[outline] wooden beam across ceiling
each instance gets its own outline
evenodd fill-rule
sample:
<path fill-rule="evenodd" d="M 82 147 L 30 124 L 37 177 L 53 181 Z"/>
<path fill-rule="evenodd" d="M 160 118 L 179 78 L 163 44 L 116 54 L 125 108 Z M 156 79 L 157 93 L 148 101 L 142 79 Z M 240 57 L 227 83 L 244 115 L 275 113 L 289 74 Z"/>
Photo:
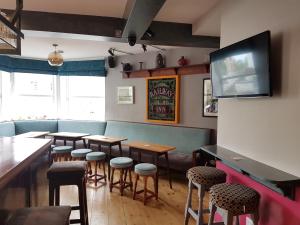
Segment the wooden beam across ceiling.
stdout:
<path fill-rule="evenodd" d="M 99 40 L 121 42 L 127 42 L 127 38 L 122 38 L 122 32 L 126 23 L 126 19 L 110 17 L 94 16 L 70 14 L 52 13 L 47 12 L 27 11 L 21 11 L 21 27 L 25 34 L 31 31 L 43 33 L 44 32 L 57 33 L 60 37 L 65 36 L 66 38 L 71 36 L 75 39 L 77 35 L 80 39 L 95 40 Z M 144 36 L 141 40 L 137 40 L 137 43 L 144 44 L 178 46 L 192 47 L 215 48 L 219 48 L 220 39 L 219 37 L 192 35 L 192 25 L 190 24 L 153 21 L 149 28 L 154 34 L 153 38 Z"/>

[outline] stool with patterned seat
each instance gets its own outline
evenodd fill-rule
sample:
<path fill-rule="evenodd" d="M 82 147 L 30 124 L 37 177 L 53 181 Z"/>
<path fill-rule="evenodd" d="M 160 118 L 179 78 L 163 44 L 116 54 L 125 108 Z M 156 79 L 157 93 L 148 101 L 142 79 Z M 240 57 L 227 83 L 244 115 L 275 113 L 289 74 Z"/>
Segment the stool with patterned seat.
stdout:
<path fill-rule="evenodd" d="M 85 177 L 86 171 L 86 166 L 87 166 L 85 161 L 66 161 L 62 162 L 54 162 L 48 170 L 47 175 L 49 182 L 49 206 L 60 206 L 60 186 L 69 185 L 77 185 L 78 189 L 79 206 L 72 206 L 72 210 L 80 210 L 80 219 L 71 219 L 70 222 L 71 224 L 76 223 L 81 223 L 81 225 L 88 225 L 88 215 L 87 204 L 86 185 L 86 181 Z"/>
<path fill-rule="evenodd" d="M 121 196 L 123 196 L 124 190 L 125 188 L 129 187 L 132 192 L 132 186 L 133 186 L 131 174 L 131 169 L 133 164 L 133 160 L 131 158 L 125 157 L 117 157 L 110 160 L 110 166 L 112 170 L 110 180 L 110 192 L 112 192 L 113 187 L 119 188 L 120 190 Z M 119 170 L 120 172 L 120 176 L 118 181 L 114 182 L 114 174 L 115 170 Z M 127 174 L 129 174 L 129 181 L 127 181 Z"/>
<path fill-rule="evenodd" d="M 104 180 L 106 184 L 106 179 L 105 164 L 106 154 L 103 152 L 91 152 L 86 155 L 86 160 L 88 163 L 88 172 L 89 176 L 88 177 L 88 181 L 90 181 L 94 182 L 95 186 L 97 186 L 97 184 L 100 180 L 104 179 Z M 100 170 L 101 164 L 103 168 L 103 175 L 97 173 L 98 166 Z M 92 168 L 92 164 L 94 164 L 94 172 L 93 174 Z"/>
<path fill-rule="evenodd" d="M 78 160 L 84 160 L 86 159 L 86 155 L 91 152 L 93 151 L 90 149 L 75 149 L 77 150 L 73 150 L 71 153 L 72 159 L 75 160 L 73 159 Z"/>
<path fill-rule="evenodd" d="M 9 218 L 6 224 L 7 225 L 35 225 L 39 224 L 48 225 L 69 225 L 69 219 L 71 212 L 71 207 L 67 206 L 60 206 L 58 207 L 37 207 L 27 208 L 17 209 Z"/>
<path fill-rule="evenodd" d="M 189 179 L 188 196 L 185 211 L 185 215 L 184 224 L 187 225 L 191 215 L 196 221 L 196 225 L 203 225 L 203 214 L 210 211 L 207 209 L 203 209 L 203 201 L 205 193 L 209 190 L 210 187 L 216 184 L 224 183 L 226 180 L 226 174 L 224 171 L 211 167 L 202 166 L 198 166 L 192 168 L 188 170 L 187 175 L 188 181 Z M 195 186 L 198 190 L 199 205 L 197 210 L 192 210 L 192 191 Z"/>
<path fill-rule="evenodd" d="M 156 180 L 157 172 L 157 168 L 154 164 L 146 163 L 140 163 L 135 166 L 136 179 L 135 182 L 133 198 L 135 200 L 137 194 L 144 193 L 143 201 L 145 206 L 147 201 L 153 197 L 155 197 L 157 201 L 158 197 L 158 195 L 156 187 Z M 137 191 L 137 186 L 139 179 L 140 176 L 143 177 L 144 185 L 144 189 L 142 190 Z M 147 182 L 149 177 L 150 177 L 153 179 L 154 187 L 154 192 L 148 189 L 147 186 Z M 150 195 L 148 195 L 146 194 L 150 193 Z"/>
<path fill-rule="evenodd" d="M 253 189 L 243 185 L 239 184 L 229 184 L 223 183 L 225 184 L 219 184 L 215 185 L 210 188 L 210 210 L 209 225 L 213 224 L 215 212 L 218 211 L 222 215 L 223 219 L 225 225 L 233 225 L 234 216 L 238 220 L 239 215 L 247 214 L 251 214 L 254 225 L 258 225 L 259 215 L 258 211 L 259 205 L 260 196 L 258 192 Z M 237 225 L 240 221 L 236 221 Z"/>
<path fill-rule="evenodd" d="M 71 154 L 70 156 L 72 149 L 73 151 L 73 147 L 71 146 L 55 146 L 57 147 L 53 147 L 52 152 L 54 157 L 53 158 L 54 161 L 64 161 L 61 159 L 64 159 L 66 161 L 70 160 L 71 156 Z"/>

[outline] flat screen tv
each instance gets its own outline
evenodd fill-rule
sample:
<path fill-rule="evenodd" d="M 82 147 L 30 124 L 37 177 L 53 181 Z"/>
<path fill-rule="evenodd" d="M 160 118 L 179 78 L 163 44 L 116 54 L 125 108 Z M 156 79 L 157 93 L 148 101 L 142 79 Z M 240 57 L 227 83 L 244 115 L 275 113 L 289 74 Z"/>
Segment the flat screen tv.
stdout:
<path fill-rule="evenodd" d="M 217 98 L 249 97 L 271 96 L 270 67 L 270 31 L 266 31 L 256 35 L 211 53 L 210 56 L 211 76 L 213 92 L 213 96 Z"/>

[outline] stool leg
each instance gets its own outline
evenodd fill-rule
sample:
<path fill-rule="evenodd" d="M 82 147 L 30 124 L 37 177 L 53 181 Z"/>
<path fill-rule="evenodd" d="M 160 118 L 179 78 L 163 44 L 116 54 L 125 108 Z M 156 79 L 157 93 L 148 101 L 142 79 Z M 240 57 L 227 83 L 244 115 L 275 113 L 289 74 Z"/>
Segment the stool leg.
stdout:
<path fill-rule="evenodd" d="M 105 162 L 105 159 L 102 163 L 103 169 L 104 178 L 105 182 L 107 181 L 106 176 Z"/>
<path fill-rule="evenodd" d="M 224 225 L 233 225 L 233 220 L 234 216 L 229 212 L 227 210 L 224 216 L 224 220 L 223 218 L 224 221 Z"/>
<path fill-rule="evenodd" d="M 188 189 L 188 193 L 186 205 L 185 210 L 185 212 L 184 225 L 187 225 L 190 217 L 190 215 L 188 211 L 189 208 L 191 208 L 191 204 L 192 194 L 193 185 L 191 181 L 189 179 Z"/>
<path fill-rule="evenodd" d="M 95 161 L 95 172 L 94 181 L 96 187 L 97 185 L 97 171 L 98 161 Z"/>
<path fill-rule="evenodd" d="M 258 225 L 259 218 L 259 214 L 258 210 L 256 211 L 252 214 L 251 213 L 251 217 L 253 221 L 253 223 L 254 225 Z"/>
<path fill-rule="evenodd" d="M 123 196 L 124 188 L 124 169 L 121 169 L 120 172 L 120 180 L 119 178 L 120 186 L 120 190 L 121 196 Z"/>
<path fill-rule="evenodd" d="M 153 180 L 154 187 L 155 199 L 158 200 L 158 189 L 155 188 L 156 186 L 157 179 L 156 178 L 157 175 L 156 174 L 152 176 Z"/>
<path fill-rule="evenodd" d="M 114 176 L 115 168 L 112 168 L 110 179 L 110 185 L 109 183 L 110 187 L 110 192 L 112 192 L 113 184 L 113 180 Z"/>
<path fill-rule="evenodd" d="M 143 177 L 144 181 L 144 197 L 143 201 L 144 205 L 146 205 L 147 197 L 147 186 L 148 176 L 145 176 Z"/>
<path fill-rule="evenodd" d="M 134 187 L 133 199 L 134 201 L 136 197 L 137 183 L 138 185 L 139 176 L 140 175 L 136 174 L 135 184 Z"/>
<path fill-rule="evenodd" d="M 133 185 L 131 172 L 131 168 L 129 168 L 129 177 L 130 187 L 130 191 L 133 191 Z"/>
<path fill-rule="evenodd" d="M 52 183 L 50 181 L 49 183 L 49 206 L 54 206 L 54 187 Z"/>
<path fill-rule="evenodd" d="M 205 189 L 204 185 L 197 185 L 198 189 L 198 197 L 199 199 L 198 212 L 197 225 L 202 225 L 203 223 L 203 201 L 205 193 Z"/>
<path fill-rule="evenodd" d="M 60 186 L 56 186 L 55 189 L 55 206 L 59 206 L 60 204 Z"/>
<path fill-rule="evenodd" d="M 217 209 L 218 208 L 214 205 L 212 204 L 211 203 L 209 208 L 210 208 L 209 220 L 208 225 L 213 225 L 215 213 Z"/>

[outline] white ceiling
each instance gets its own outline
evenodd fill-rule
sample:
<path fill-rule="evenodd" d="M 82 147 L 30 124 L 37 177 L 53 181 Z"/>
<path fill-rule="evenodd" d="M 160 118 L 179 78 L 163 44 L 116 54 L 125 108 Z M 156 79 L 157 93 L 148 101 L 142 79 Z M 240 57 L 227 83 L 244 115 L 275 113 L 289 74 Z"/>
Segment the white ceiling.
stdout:
<path fill-rule="evenodd" d="M 25 36 L 25 38 L 22 42 L 22 56 L 32 58 L 47 59 L 48 54 L 54 50 L 52 43 L 59 44 L 58 49 L 64 51 L 63 56 L 66 59 L 71 59 L 94 58 L 102 58 L 109 55 L 108 50 L 110 47 L 118 49 L 123 51 L 130 52 L 135 54 L 143 52 L 141 45 L 136 45 L 132 47 L 128 45 L 128 43 L 111 42 L 99 41 L 94 41 L 80 40 L 60 38 L 46 38 Z M 147 51 L 158 51 L 158 50 L 148 45 Z M 160 46 L 167 49 L 174 48 L 169 46 Z M 122 53 L 115 52 L 116 55 L 122 55 Z"/>

